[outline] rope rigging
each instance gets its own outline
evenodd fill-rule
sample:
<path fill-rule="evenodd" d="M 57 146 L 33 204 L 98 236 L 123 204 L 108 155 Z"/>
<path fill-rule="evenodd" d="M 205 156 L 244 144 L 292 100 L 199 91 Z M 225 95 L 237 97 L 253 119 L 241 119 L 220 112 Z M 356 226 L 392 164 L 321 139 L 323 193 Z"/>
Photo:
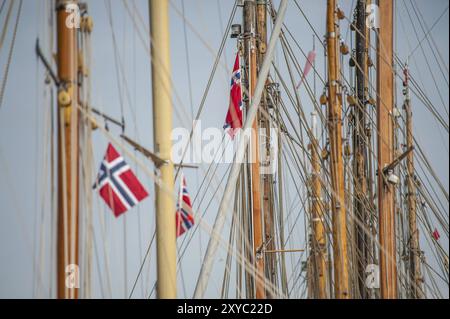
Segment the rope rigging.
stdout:
<path fill-rule="evenodd" d="M 261 102 L 255 103 L 246 88 L 251 74 L 250 65 L 243 63 L 241 67 L 244 103 L 243 118 L 249 121 L 256 113 L 261 127 L 278 128 L 277 169 L 267 180 L 261 177 L 261 188 L 262 244 L 255 239 L 253 212 L 255 196 L 252 191 L 252 167 L 250 163 L 225 165 L 215 161 L 198 166 L 196 189 L 189 212 L 196 221 L 191 230 L 176 242 L 176 279 L 182 298 L 191 297 L 192 280 L 186 271 L 199 257 L 202 262 L 193 268 L 212 266 L 214 251 L 222 258 L 211 279 L 207 268 L 205 280 L 198 280 L 195 297 L 203 296 L 204 291 L 226 298 L 255 298 L 258 280 L 265 280 L 264 293 L 272 298 L 311 298 L 318 294 L 319 269 L 324 271 L 327 298 L 333 298 L 340 279 L 333 273 L 334 247 L 341 245 L 334 236 L 333 203 L 337 200 L 344 205 L 345 227 L 340 231 L 348 242 L 348 271 L 350 295 L 356 298 L 380 298 L 380 291 L 355 284 L 366 281 L 366 265 L 380 265 L 380 258 L 390 258 L 379 239 L 379 187 L 378 173 L 388 175 L 384 169 L 379 171 L 377 147 L 384 144 L 393 148 L 395 161 L 389 165 L 398 181 L 394 184 L 396 265 L 400 298 L 415 298 L 414 290 L 422 290 L 426 298 L 443 298 L 448 284 L 449 195 L 445 176 L 421 136 L 415 135 L 423 125 L 408 126 L 408 114 L 401 108 L 401 87 L 394 89 L 394 112 L 388 116 L 393 125 L 393 143 L 380 135 L 376 113 L 389 107 L 379 96 L 375 79 L 378 71 L 371 58 L 377 50 L 378 32 L 369 28 L 363 33 L 355 27 L 356 12 L 355 1 L 349 2 L 348 19 L 341 8 L 336 8 L 338 37 L 336 62 L 340 67 L 337 78 L 342 144 L 337 146 L 342 152 L 343 197 L 334 189 L 332 176 L 333 140 L 330 136 L 329 102 L 331 89 L 327 45 L 301 1 L 293 0 L 296 13 L 304 18 L 302 31 L 286 22 L 281 23 L 273 1 L 267 0 L 267 28 L 280 33 L 273 58 L 263 66 L 268 81 L 259 83 Z M 143 154 L 116 136 L 107 126 L 113 119 L 91 107 L 92 94 L 91 78 L 80 69 L 76 107 L 80 118 L 78 132 L 80 147 L 78 153 L 79 167 L 63 161 L 62 184 L 66 183 L 72 174 L 79 174 L 80 232 L 81 297 L 117 297 L 116 287 L 129 299 L 137 297 L 152 298 L 158 286 L 154 257 L 156 230 L 140 216 L 147 206 L 137 207 L 136 226 L 124 221 L 118 229 L 107 216 L 107 208 L 96 198 L 92 188 L 96 165 L 94 129 L 101 139 L 118 147 L 138 172 L 174 201 L 179 200 L 179 191 L 162 182 L 159 167 L 154 168 Z M 229 71 L 225 63 L 228 37 L 240 8 L 240 0 L 227 4 L 227 20 L 221 21 L 222 2 L 217 1 L 221 39 L 217 50 L 207 41 L 202 30 L 187 15 L 187 3 L 168 0 L 173 13 L 179 17 L 180 26 L 179 45 L 184 48 L 186 91 L 173 79 L 174 118 L 190 130 L 189 141 L 182 151 L 181 163 L 176 163 L 174 181 L 180 180 L 180 170 L 187 159 L 196 127 L 190 120 L 208 119 L 207 114 L 216 110 L 205 106 L 213 91 L 219 68 L 224 70 L 228 81 Z M 45 109 L 42 126 L 36 126 L 36 180 L 42 179 L 41 189 L 36 185 L 35 242 L 27 240 L 33 247 L 33 297 L 54 296 L 54 279 L 46 280 L 56 269 L 47 266 L 45 258 L 57 259 L 49 247 L 57 243 L 52 212 L 57 212 L 56 167 L 55 124 L 64 118 L 56 119 L 54 107 L 56 88 L 46 82 L 43 98 Z M 448 84 L 448 68 L 432 33 L 448 11 L 448 7 L 429 25 L 417 1 L 402 2 L 408 26 L 400 19 L 404 33 L 416 24 L 413 48 L 406 34 L 408 58 L 415 67 L 408 80 L 414 108 L 421 108 L 435 122 L 444 143 L 448 132 L 448 110 L 442 85 Z M 137 103 L 136 43 L 139 38 L 142 51 L 151 66 L 161 62 L 152 52 L 153 41 L 136 2 L 122 1 L 123 33 L 118 32 L 112 0 L 104 0 L 112 47 L 110 59 L 114 63 L 113 80 L 118 98 L 119 126 L 124 134 L 126 118 L 131 114 L 129 129 L 134 129 L 134 139 L 144 141 Z M 213 58 L 198 103 L 194 101 L 195 88 L 191 34 Z M 8 53 L 0 84 L 0 110 L 3 102 L 21 16 L 22 0 L 18 7 Z M 90 69 L 93 62 L 91 36 L 80 32 L 76 36 L 83 65 Z M 0 15 L 6 14 L 3 28 L 0 33 L 0 54 L 9 31 L 15 2 L 3 0 L 0 4 Z M 309 41 L 304 40 L 305 29 L 311 34 L 314 54 L 318 39 L 317 55 L 322 60 L 311 64 L 313 79 L 308 79 L 302 66 L 303 61 L 308 62 Z M 401 60 L 397 49 L 400 43 L 395 42 L 392 65 L 393 81 L 404 80 L 403 72 L 409 65 Z M 413 179 L 417 227 L 409 225 L 409 186 L 406 182 Z M 224 131 L 221 142 L 213 157 L 223 157 L 232 141 Z M 420 257 L 421 283 L 414 283 L 411 255 Z M 271 154 L 274 150 L 267 133 L 260 133 L 260 148 Z M 364 182 L 358 182 L 361 172 L 356 164 L 357 147 L 363 149 Z M 368 66 L 356 59 L 358 40 L 363 42 Z M 54 30 L 50 24 L 44 43 L 49 45 L 48 56 L 52 53 Z M 44 70 L 36 69 L 37 78 L 44 75 L 49 79 L 54 60 Z M 212 252 L 203 259 L 205 238 L 213 241 Z M 136 240 L 130 234 L 131 227 L 138 227 L 136 250 L 129 249 Z M 420 246 L 411 250 L 412 237 L 420 233 Z M 364 99 L 359 92 L 359 73 L 364 75 Z M 133 47 L 127 48 L 128 27 L 133 30 Z M 430 82 L 423 81 L 419 66 L 423 67 L 431 78 Z M 324 242 L 317 238 L 315 225 L 321 225 Z M 260 255 L 265 263 L 262 275 L 257 275 Z M 409 169 L 405 157 L 409 154 L 414 161 L 413 170 Z M 70 207 L 64 207 L 64 222 L 68 223 Z M 219 228 L 212 228 L 217 208 L 218 212 Z M 429 49 L 433 57 L 419 65 Z M 37 145 L 41 127 L 44 135 L 41 145 Z M 326 261 L 325 266 L 318 266 L 318 256 Z M 248 153 L 234 155 L 248 160 Z M 0 163 L 7 168 L 0 150 Z M 121 246 L 111 239 L 118 235 Z M 403 34 L 395 29 L 395 40 Z M 122 260 L 116 261 L 116 247 Z M 129 50 L 133 50 L 133 60 L 129 59 Z M 312 179 L 317 176 L 317 182 L 313 188 Z M 437 91 L 436 98 L 428 94 Z M 412 133 L 412 143 L 406 140 Z M 67 164 L 73 170 L 66 173 Z M 134 75 L 128 68 L 132 64 Z"/>

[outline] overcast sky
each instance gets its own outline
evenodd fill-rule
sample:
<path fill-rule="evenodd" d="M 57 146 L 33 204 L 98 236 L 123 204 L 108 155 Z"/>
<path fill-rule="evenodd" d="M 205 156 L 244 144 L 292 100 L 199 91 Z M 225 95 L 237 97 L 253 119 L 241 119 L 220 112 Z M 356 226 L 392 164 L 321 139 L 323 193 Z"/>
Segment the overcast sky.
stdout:
<path fill-rule="evenodd" d="M 47 23 L 50 1 L 24 0 L 18 32 L 3 103 L 0 110 L 0 255 L 0 298 L 54 297 L 54 266 L 50 261 L 51 221 L 50 200 L 52 195 L 48 188 L 49 165 L 48 122 L 51 108 L 42 65 L 37 60 L 34 49 L 35 41 L 39 37 L 46 53 L 50 44 Z M 121 116 L 120 95 L 123 99 L 124 116 L 127 124 L 126 133 L 150 149 L 153 143 L 152 124 L 150 59 L 121 0 L 112 0 L 113 25 L 119 54 L 124 67 L 129 92 L 124 91 L 125 84 L 121 81 L 118 89 L 111 28 L 105 2 L 89 0 L 89 14 L 94 18 L 94 30 L 92 34 L 92 105 L 117 118 Z M 197 112 L 234 0 L 185 0 L 186 18 L 206 42 L 207 47 L 191 29 L 187 29 L 189 61 L 187 61 L 182 19 L 175 9 L 182 10 L 182 0 L 173 0 L 170 13 L 172 73 L 175 89 L 182 103 L 175 98 L 174 126 L 190 128 L 192 110 Z M 93 296 L 122 298 L 128 296 L 154 229 L 154 189 L 152 180 L 128 158 L 126 158 L 150 193 L 150 197 L 117 220 L 94 193 L 94 222 L 98 259 L 93 260 Z M 421 103 L 413 97 L 414 133 L 448 192 L 449 177 L 448 164 L 448 136 Z M 236 40 L 228 39 L 201 118 L 203 127 L 222 127 L 228 105 L 229 79 L 236 50 Z M 448 114 L 449 89 L 442 77 L 428 46 L 424 44 L 424 52 L 417 48 L 410 59 L 410 71 L 441 114 Z M 178 277 L 179 296 L 191 298 L 209 236 L 201 229 L 194 237 L 182 266 L 182 273 Z M 410 1 L 396 0 L 396 49 L 399 57 L 403 62 L 418 42 L 405 6 L 406 2 L 412 16 Z M 285 22 L 305 52 L 312 49 L 312 31 L 294 4 L 290 2 Z M 320 36 L 325 34 L 325 0 L 301 0 L 301 7 Z M 431 32 L 447 68 L 449 64 L 449 18 L 447 10 Z M 447 0 L 414 0 L 429 28 L 450 4 Z M 155 279 L 155 256 L 153 248 L 149 263 L 144 270 L 144 284 L 139 284 L 133 297 L 140 298 L 149 294 Z M 207 293 L 211 297 L 220 296 L 225 254 L 222 250 L 218 255 Z M 98 168 L 108 142 L 105 136 L 98 130 L 93 133 L 94 171 Z M 213 195 L 209 190 L 205 199 L 201 204 L 194 202 L 194 206 L 206 211 L 205 221 L 211 225 L 217 212 L 217 199 L 207 206 Z M 194 198 L 207 166 L 197 171 L 186 171 L 189 191 Z M 0 73 L 5 69 L 13 25 L 11 22 L 5 42 L 0 52 Z M 291 248 L 296 248 L 305 243 L 303 219 L 296 228 Z M 147 0 L 137 0 L 136 7 L 148 27 L 148 11 Z M 317 48 L 317 67 L 323 75 L 323 50 Z M 308 115 L 311 110 L 311 104 L 305 92 L 300 91 Z M 342 7 L 349 17 L 352 1 L 340 0 Z M 350 36 L 345 25 L 342 31 L 345 42 L 350 45 Z M 221 165 L 216 173 L 221 181 L 227 165 Z M 42 232 L 45 246 L 41 255 L 38 250 Z M 110 124 L 111 133 L 118 138 L 121 131 Z M 242 12 L 239 8 L 234 23 L 241 23 Z M 187 78 L 187 63 L 191 68 L 191 86 Z M 423 37 L 423 32 L 414 20 L 419 39 Z M 112 295 L 108 292 L 107 281 L 109 275 L 112 287 Z M 0 26 L 5 19 L 6 7 L 0 15 Z M 276 63 L 283 63 L 278 51 Z M 294 192 L 287 191 L 287 198 L 294 197 Z M 299 61 L 304 65 L 305 58 L 299 54 Z M 19 1 L 15 1 L 13 19 Z M 318 85 L 318 95 L 324 87 Z M 104 234 L 100 231 L 104 219 Z M 289 257 L 288 264 L 297 261 Z M 109 261 L 107 274 L 105 260 Z"/>

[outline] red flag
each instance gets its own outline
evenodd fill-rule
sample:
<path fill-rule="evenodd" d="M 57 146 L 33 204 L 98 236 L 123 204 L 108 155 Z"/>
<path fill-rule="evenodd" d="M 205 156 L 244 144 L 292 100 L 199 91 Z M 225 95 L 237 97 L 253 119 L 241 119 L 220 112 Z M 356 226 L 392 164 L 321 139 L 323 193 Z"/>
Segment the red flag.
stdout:
<path fill-rule="evenodd" d="M 432 234 L 434 238 L 437 242 L 438 239 L 439 241 L 440 235 L 437 229 L 435 228 Z"/>
<path fill-rule="evenodd" d="M 102 161 L 95 187 L 98 187 L 100 195 L 111 209 L 116 217 L 119 216 L 141 201 L 149 195 L 123 158 L 111 144 L 109 144 L 103 161 Z"/>
<path fill-rule="evenodd" d="M 179 203 L 177 204 L 176 219 L 176 232 L 177 238 L 183 234 L 194 225 L 194 219 L 191 213 L 192 209 L 191 199 L 187 190 L 186 181 L 183 175 L 182 178 L 182 183 L 180 189 L 180 194 Z"/>
<path fill-rule="evenodd" d="M 239 52 L 236 56 L 231 82 L 230 99 L 229 104 L 229 108 L 227 113 L 225 122 L 224 129 L 229 129 L 228 132 L 233 139 L 237 131 L 243 126 L 242 111 L 243 105 L 242 101 L 241 78 Z"/>

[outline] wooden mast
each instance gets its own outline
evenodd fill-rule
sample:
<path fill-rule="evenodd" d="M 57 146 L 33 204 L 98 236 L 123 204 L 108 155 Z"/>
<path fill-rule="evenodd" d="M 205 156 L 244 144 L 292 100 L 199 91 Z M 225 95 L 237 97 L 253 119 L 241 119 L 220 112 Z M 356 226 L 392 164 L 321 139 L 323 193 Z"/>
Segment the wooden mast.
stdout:
<path fill-rule="evenodd" d="M 257 115 L 252 125 L 251 157 L 252 161 L 251 166 L 251 182 L 252 204 L 253 240 L 253 253 L 255 270 L 254 279 L 255 277 L 256 297 L 258 299 L 265 298 L 265 283 L 264 285 L 265 271 L 263 253 L 263 241 L 262 226 L 260 181 L 259 148 L 259 116 Z M 256 4 L 255 0 L 246 0 L 244 3 L 244 30 L 246 41 L 246 54 L 249 76 L 248 90 L 249 94 L 249 104 L 251 103 L 255 89 L 257 78 L 257 56 L 256 33 Z"/>
<path fill-rule="evenodd" d="M 320 152 L 319 145 L 317 140 L 316 113 L 311 113 L 312 123 L 313 138 L 310 145 L 312 170 L 311 185 L 311 200 L 312 204 L 311 217 L 313 233 L 312 249 L 313 249 L 314 277 L 314 285 L 315 289 L 313 294 L 316 299 L 327 299 L 327 289 L 326 246 L 326 233 L 324 227 L 324 208 L 322 201 L 322 195 L 320 178 L 320 163 L 319 156 Z"/>
<path fill-rule="evenodd" d="M 357 263 L 356 267 L 358 284 L 359 297 L 366 300 L 367 294 L 367 290 L 365 284 L 365 268 L 368 263 L 368 254 L 369 236 L 367 236 L 364 228 L 368 219 L 368 211 L 366 165 L 366 160 L 367 156 L 366 145 L 367 140 L 366 133 L 366 127 L 365 108 L 367 100 L 366 82 L 368 78 L 367 67 L 367 58 L 366 39 L 367 31 L 365 9 L 366 11 L 366 0 L 358 0 L 356 10 L 356 91 L 357 99 L 355 99 L 354 110 L 353 140 L 354 156 L 353 170 L 355 175 L 354 182 L 354 202 L 355 216 L 358 222 L 356 224 L 356 241 Z"/>
<path fill-rule="evenodd" d="M 263 202 L 264 224 L 264 236 L 265 250 L 275 250 L 274 228 L 273 191 L 273 181 L 272 174 L 268 172 L 262 175 L 263 179 Z M 256 10 L 257 47 L 258 51 L 257 57 L 258 69 L 261 67 L 265 55 L 267 44 L 267 0 L 258 0 Z M 263 164 L 271 164 L 271 130 L 270 119 L 266 117 L 269 113 L 269 109 L 266 96 L 267 92 L 265 90 L 261 105 L 262 112 L 259 113 L 261 126 L 264 130 L 264 148 L 260 151 L 265 153 L 264 158 L 269 161 Z M 265 271 L 267 280 L 274 286 L 276 277 L 275 269 L 276 265 L 275 260 L 276 256 L 272 254 L 264 254 Z M 267 298 L 273 297 L 271 293 L 266 288 L 266 294 Z M 261 113 L 265 112 L 266 116 Z"/>
<path fill-rule="evenodd" d="M 346 298 L 350 298 L 348 262 L 346 226 L 347 226 L 345 200 L 342 141 L 341 103 L 338 96 L 340 92 L 339 69 L 339 65 L 337 53 L 338 29 L 336 26 L 336 18 L 335 14 L 336 4 L 336 0 L 327 0 L 327 33 L 326 37 L 327 45 L 328 71 L 328 124 L 330 151 L 330 168 L 332 188 L 331 191 L 333 235 L 334 274 L 335 288 L 335 297 L 339 299 Z"/>
<path fill-rule="evenodd" d="M 367 193 L 368 205 L 370 205 L 370 216 L 369 214 L 371 236 L 366 237 L 368 241 L 368 251 L 367 260 L 368 264 L 373 264 L 377 265 L 379 263 L 378 258 L 378 249 L 376 237 L 377 237 L 377 229 L 375 221 L 377 220 L 377 212 L 374 200 L 375 199 L 374 192 L 374 184 L 373 163 L 375 150 L 373 150 L 374 146 L 372 142 L 373 129 L 373 125 L 367 125 L 365 133 L 367 144 L 366 148 L 367 150 Z M 373 65 L 371 54 L 371 29 L 366 25 L 365 43 L 366 47 L 366 54 L 365 69 L 366 79 L 365 88 L 369 104 L 374 108 L 376 101 L 375 103 L 371 97 L 373 86 L 369 89 L 369 83 L 371 80 L 369 70 Z M 379 295 L 378 290 L 372 289 L 368 293 L 368 298 L 374 298 Z M 372 4 L 373 0 L 366 0 L 366 7 Z"/>
<path fill-rule="evenodd" d="M 165 161 L 159 168 L 161 185 L 155 184 L 156 199 L 155 203 L 156 211 L 157 267 L 157 296 L 161 299 L 171 299 L 176 298 L 176 247 L 175 208 L 173 196 L 174 182 L 174 167 L 170 157 L 171 151 L 171 142 L 170 138 L 172 127 L 171 72 L 170 57 L 169 14 L 169 0 L 149 0 L 151 39 L 152 77 L 154 146 L 156 154 Z"/>
<path fill-rule="evenodd" d="M 393 54 L 393 0 L 379 0 L 379 32 L 377 48 L 377 104 L 378 170 L 378 203 L 379 225 L 380 259 L 380 270 L 381 298 L 386 299 L 393 299 L 397 298 L 397 275 L 396 264 L 395 231 L 394 186 L 387 182 L 383 169 L 392 162 L 394 158 L 393 153 L 393 121 L 394 95 Z"/>
<path fill-rule="evenodd" d="M 413 152 L 409 152 L 406 159 L 407 165 L 407 187 L 408 191 L 407 198 L 409 233 L 410 270 L 411 292 L 412 298 L 420 299 L 424 298 L 424 294 L 422 286 L 423 279 L 421 272 L 421 267 L 419 237 L 419 231 L 417 226 L 416 203 L 416 191 L 414 165 L 414 157 Z M 405 99 L 404 106 L 406 117 L 406 145 L 407 149 L 411 149 L 413 146 L 413 139 L 412 114 L 409 90 L 409 73 L 407 65 L 404 71 L 405 76 L 404 83 L 404 91 Z"/>
<path fill-rule="evenodd" d="M 57 57 L 58 77 L 61 83 L 58 94 L 58 204 L 57 227 L 57 298 L 62 299 L 78 299 L 79 288 L 78 257 L 78 234 L 79 230 L 78 217 L 78 149 L 77 72 L 77 53 L 77 31 L 76 26 L 67 24 L 71 10 L 65 10 L 70 6 L 78 5 L 77 1 L 59 0 L 56 2 L 57 20 Z"/>

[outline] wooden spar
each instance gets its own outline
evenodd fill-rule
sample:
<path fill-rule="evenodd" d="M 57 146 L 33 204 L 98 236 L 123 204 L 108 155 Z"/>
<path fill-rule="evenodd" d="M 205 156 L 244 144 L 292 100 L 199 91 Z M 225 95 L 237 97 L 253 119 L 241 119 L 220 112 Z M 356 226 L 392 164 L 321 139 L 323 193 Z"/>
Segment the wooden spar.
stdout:
<path fill-rule="evenodd" d="M 327 33 L 326 37 L 327 45 L 328 71 L 328 125 L 330 149 L 330 168 L 332 188 L 331 192 L 333 235 L 333 241 L 335 296 L 337 299 L 350 298 L 348 261 L 346 228 L 347 224 L 346 219 L 346 208 L 345 201 L 342 144 L 341 104 L 338 95 L 340 93 L 339 70 L 339 65 L 337 53 L 338 30 L 336 26 L 335 18 L 336 0 L 327 0 Z"/>
<path fill-rule="evenodd" d="M 365 134 L 366 128 L 365 108 L 367 99 L 366 80 L 368 78 L 367 67 L 366 34 L 368 35 L 366 21 L 366 0 L 358 0 L 356 10 L 356 30 L 355 34 L 356 38 L 356 87 L 355 89 L 357 96 L 356 102 L 353 107 L 354 112 L 353 139 L 354 157 L 353 161 L 354 181 L 354 202 L 355 218 L 359 222 L 355 223 L 356 243 L 356 258 L 357 262 L 356 266 L 359 297 L 363 299 L 367 299 L 367 289 L 365 283 L 365 268 L 368 263 L 369 245 L 369 236 L 367 236 L 364 228 L 368 219 L 367 181 L 366 170 L 366 156 L 367 156 L 366 143 L 367 139 Z"/>
<path fill-rule="evenodd" d="M 262 175 L 263 181 L 263 204 L 264 226 L 264 241 L 266 250 L 273 250 L 275 246 L 273 197 L 273 178 L 271 173 L 267 172 Z M 257 59 L 258 67 L 260 67 L 264 58 L 267 44 L 267 0 L 258 0 L 256 10 L 257 49 L 258 49 Z M 265 91 L 260 108 L 263 110 L 259 115 L 261 126 L 264 130 L 263 143 L 265 147 L 260 151 L 264 153 L 263 157 L 268 161 L 263 163 L 266 167 L 271 161 L 271 130 L 270 119 L 266 118 L 269 113 L 269 109 L 265 95 Z M 265 278 L 274 286 L 276 279 L 276 257 L 271 255 L 264 256 L 265 270 Z M 270 291 L 266 289 L 266 295 L 268 299 L 273 297 Z M 261 113 L 265 112 L 266 116 Z"/>
<path fill-rule="evenodd" d="M 326 250 L 326 235 L 324 227 L 325 218 L 324 217 L 325 208 L 322 202 L 322 197 L 320 177 L 320 165 L 319 154 L 320 154 L 316 131 L 316 113 L 312 113 L 312 124 L 313 138 L 310 145 L 312 169 L 311 186 L 311 200 L 312 206 L 311 217 L 313 233 L 312 249 L 313 249 L 314 266 L 315 277 L 314 275 L 315 286 L 317 289 L 314 294 L 317 299 L 327 299 L 327 289 Z"/>
<path fill-rule="evenodd" d="M 79 230 L 78 217 L 78 144 L 77 77 L 77 53 L 77 28 L 66 25 L 66 21 L 71 11 L 65 9 L 70 5 L 77 5 L 77 1 L 66 1 L 58 0 L 56 4 L 57 18 L 57 63 L 60 88 L 58 95 L 58 202 L 57 229 L 57 298 L 62 299 L 78 299 L 79 288 L 78 253 L 78 234 Z"/>
<path fill-rule="evenodd" d="M 280 248 L 284 250 L 285 244 L 284 229 L 284 225 L 283 188 L 282 153 L 282 135 L 280 116 L 279 112 L 276 112 L 276 119 L 278 131 L 277 137 L 278 143 L 278 150 L 277 154 L 278 158 L 277 177 L 278 183 L 278 216 L 279 234 L 279 238 Z M 286 268 L 285 255 L 281 253 L 280 260 L 280 278 L 282 291 L 284 296 L 288 297 L 288 292 L 287 275 Z M 273 107 L 279 107 L 275 102 Z"/>
<path fill-rule="evenodd" d="M 170 55 L 169 14 L 169 0 L 149 0 L 150 20 L 151 40 L 153 111 L 154 146 L 156 155 L 166 163 L 159 167 L 160 177 L 164 189 L 155 183 L 155 190 L 157 257 L 157 297 L 161 299 L 176 299 L 176 250 L 175 207 L 172 195 L 174 187 L 174 166 L 170 159 L 171 145 L 170 137 L 172 128 L 171 76 Z"/>
<path fill-rule="evenodd" d="M 380 270 L 381 298 L 386 299 L 393 299 L 397 298 L 397 283 L 395 231 L 394 186 L 386 182 L 383 172 L 384 167 L 392 162 L 394 157 L 393 150 L 394 145 L 393 120 L 390 116 L 393 114 L 394 102 L 393 48 L 393 0 L 379 0 L 379 31 L 377 47 L 377 133 L 378 141 L 377 145 L 378 163 L 378 199 L 379 229 L 380 257 Z"/>
<path fill-rule="evenodd" d="M 78 263 L 78 127 L 77 94 L 77 29 L 68 27 L 65 23 L 70 11 L 65 8 L 70 4 L 77 4 L 77 1 L 59 1 L 56 3 L 57 17 L 57 54 L 58 76 L 61 86 L 58 96 L 58 200 L 57 243 L 57 298 L 74 299 L 78 298 L 79 287 L 75 284 L 79 283 Z M 65 284 L 67 278 L 67 283 L 72 282 L 73 286 Z M 70 275 L 74 282 L 66 277 Z"/>
<path fill-rule="evenodd" d="M 259 117 L 257 114 L 252 126 L 251 157 L 251 182 L 252 204 L 252 208 L 253 248 L 253 253 L 255 269 L 254 280 L 255 278 L 256 298 L 259 299 L 265 298 L 265 285 L 264 280 L 265 276 L 264 257 L 262 253 L 263 245 L 261 203 L 261 191 L 259 153 Z M 246 53 L 249 76 L 248 90 L 249 94 L 249 104 L 252 101 L 257 79 L 257 63 L 256 28 L 256 4 L 255 0 L 246 0 L 244 3 L 244 32 L 246 36 Z"/>
<path fill-rule="evenodd" d="M 415 180 L 414 159 L 413 152 L 409 152 L 406 159 L 407 167 L 407 191 L 408 189 L 407 199 L 409 232 L 409 251 L 410 257 L 409 261 L 410 265 L 411 297 L 413 298 L 420 299 L 424 298 L 424 294 L 422 286 L 423 279 L 421 272 L 421 257 L 419 241 L 419 231 L 417 226 L 416 203 L 416 189 Z M 409 78 L 408 69 L 407 65 L 404 71 L 405 75 L 404 84 L 404 91 L 405 97 L 404 106 L 406 117 L 406 145 L 408 149 L 413 149 L 413 138 L 412 113 L 410 96 L 409 91 Z"/>
<path fill-rule="evenodd" d="M 373 221 L 377 219 L 376 213 L 377 214 L 374 203 L 374 185 L 373 162 L 374 146 L 372 142 L 372 136 L 373 124 L 364 128 L 366 129 L 365 133 L 367 144 L 366 148 L 367 152 L 367 191 L 368 205 L 370 205 L 370 214 L 368 217 L 370 221 Z M 367 264 L 378 264 L 377 253 L 378 249 L 376 240 L 373 239 L 377 237 L 377 229 L 373 222 L 371 222 L 370 225 L 371 236 L 367 236 L 368 244 L 368 253 Z M 366 76 L 365 89 L 368 99 L 370 94 L 369 85 L 370 80 L 369 69 L 373 65 L 370 55 L 371 48 L 370 31 L 366 24 L 365 44 L 366 54 L 365 69 L 364 71 Z M 370 292 L 370 297 L 375 297 L 378 291 L 372 289 Z M 372 0 L 366 0 L 366 7 L 372 4 Z"/>
<path fill-rule="evenodd" d="M 155 165 L 158 168 L 166 163 L 166 161 L 161 158 L 156 154 L 145 148 L 141 145 L 124 134 L 120 136 L 137 151 L 139 152 L 151 160 Z M 181 164 L 173 163 L 174 167 L 177 168 L 179 167 L 184 168 L 197 169 L 198 167 L 197 165 L 185 164 Z"/>

